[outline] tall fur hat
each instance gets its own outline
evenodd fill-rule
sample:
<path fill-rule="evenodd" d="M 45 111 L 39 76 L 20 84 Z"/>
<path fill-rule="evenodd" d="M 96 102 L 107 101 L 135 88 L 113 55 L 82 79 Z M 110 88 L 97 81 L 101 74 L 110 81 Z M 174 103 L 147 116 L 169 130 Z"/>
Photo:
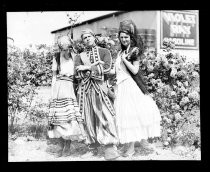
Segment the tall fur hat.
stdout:
<path fill-rule="evenodd" d="M 120 21 L 119 32 L 123 32 L 131 34 L 135 34 L 135 27 L 136 27 L 132 20 L 125 20 L 121 22 Z"/>

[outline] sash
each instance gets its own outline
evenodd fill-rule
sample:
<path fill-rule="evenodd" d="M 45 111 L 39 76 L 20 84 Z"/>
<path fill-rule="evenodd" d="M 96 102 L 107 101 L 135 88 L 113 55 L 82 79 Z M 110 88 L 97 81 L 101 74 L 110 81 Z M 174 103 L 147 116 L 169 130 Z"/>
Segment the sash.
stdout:
<path fill-rule="evenodd" d="M 105 90 L 106 84 L 105 82 L 104 84 L 104 77 L 103 68 L 102 64 L 98 63 L 95 67 L 98 73 L 96 74 L 92 73 L 95 71 L 87 71 L 86 73 L 82 72 L 80 72 L 78 73 L 82 79 L 79 87 L 78 94 L 79 109 L 81 114 L 82 114 L 84 120 L 84 107 L 85 95 L 87 94 L 90 87 L 93 87 L 96 92 L 101 95 L 108 109 L 112 115 L 115 115 L 115 112 L 112 104 L 107 95 L 108 89 L 107 87 Z M 99 57 L 98 47 L 94 47 L 93 46 L 92 51 L 86 52 L 81 53 L 80 56 L 82 61 L 84 65 L 91 65 L 96 62 L 100 61 L 100 55 Z"/>

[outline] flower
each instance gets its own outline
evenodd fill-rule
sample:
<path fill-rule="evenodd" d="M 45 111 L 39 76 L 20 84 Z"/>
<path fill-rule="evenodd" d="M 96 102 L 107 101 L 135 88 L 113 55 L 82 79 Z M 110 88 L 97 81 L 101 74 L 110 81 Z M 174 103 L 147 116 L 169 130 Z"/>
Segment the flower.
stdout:
<path fill-rule="evenodd" d="M 185 87 L 188 87 L 189 86 L 188 81 L 186 81 L 183 83 Z"/>
<path fill-rule="evenodd" d="M 174 92 L 173 90 L 170 94 L 171 96 L 175 96 L 176 94 L 175 90 Z"/>
<path fill-rule="evenodd" d="M 157 91 L 158 93 L 162 93 L 162 89 L 158 88 Z"/>
<path fill-rule="evenodd" d="M 116 43 L 112 40 L 109 40 L 108 43 L 114 46 L 115 44 Z"/>
<path fill-rule="evenodd" d="M 176 68 L 172 68 L 170 75 L 170 76 L 174 78 L 176 76 L 177 72 Z"/>
<path fill-rule="evenodd" d="M 150 78 L 154 77 L 154 73 L 151 73 L 147 76 Z"/>
<path fill-rule="evenodd" d="M 149 67 L 147 67 L 149 72 L 153 71 L 154 69 L 154 67 L 150 65 L 147 66 Z"/>
<path fill-rule="evenodd" d="M 150 81 L 153 85 L 156 84 L 156 80 L 155 79 L 151 79 L 151 81 Z"/>
<path fill-rule="evenodd" d="M 194 92 L 190 92 L 188 95 L 189 98 L 195 100 L 199 100 L 199 93 L 197 91 L 192 91 Z"/>
<path fill-rule="evenodd" d="M 174 109 L 177 110 L 181 109 L 180 108 L 180 107 L 177 103 L 175 106 L 174 104 Z"/>
<path fill-rule="evenodd" d="M 181 117 L 180 113 L 176 113 L 174 116 L 176 120 L 182 119 L 181 118 Z"/>
<path fill-rule="evenodd" d="M 183 84 L 179 81 L 176 82 L 179 87 L 181 87 Z"/>
<path fill-rule="evenodd" d="M 180 90 L 182 93 L 186 93 L 187 91 L 188 90 L 183 87 L 185 86 L 181 86 Z"/>
<path fill-rule="evenodd" d="M 182 98 L 180 102 L 180 106 L 183 106 L 189 102 L 189 98 L 185 96 L 185 97 Z"/>
<path fill-rule="evenodd" d="M 198 72 L 194 71 L 193 70 L 192 75 L 194 78 L 198 78 L 199 76 Z"/>
<path fill-rule="evenodd" d="M 186 74 L 186 72 L 182 70 L 176 73 L 178 74 L 175 74 L 179 77 L 184 77 Z"/>

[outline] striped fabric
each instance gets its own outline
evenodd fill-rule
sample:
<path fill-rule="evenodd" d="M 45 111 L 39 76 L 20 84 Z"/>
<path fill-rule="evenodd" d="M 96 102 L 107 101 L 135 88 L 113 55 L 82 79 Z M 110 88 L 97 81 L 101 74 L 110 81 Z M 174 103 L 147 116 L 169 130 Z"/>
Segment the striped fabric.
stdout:
<path fill-rule="evenodd" d="M 67 76 L 59 74 L 56 76 L 56 79 L 69 81 L 73 82 L 74 76 L 73 75 Z"/>
<path fill-rule="evenodd" d="M 50 104 L 50 112 L 48 118 L 49 122 L 54 125 L 59 125 L 65 123 L 67 123 L 73 120 L 75 120 L 79 122 L 82 122 L 81 113 L 80 115 L 77 101 L 71 98 L 64 98 L 60 99 L 53 99 L 51 103 Z"/>

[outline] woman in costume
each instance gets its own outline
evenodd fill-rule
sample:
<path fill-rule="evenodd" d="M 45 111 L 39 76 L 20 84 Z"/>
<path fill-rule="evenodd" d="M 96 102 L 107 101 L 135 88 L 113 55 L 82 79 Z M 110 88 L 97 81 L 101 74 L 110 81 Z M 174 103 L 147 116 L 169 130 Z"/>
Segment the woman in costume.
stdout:
<path fill-rule="evenodd" d="M 48 115 L 49 128 L 48 132 L 49 138 L 56 138 L 60 139 L 61 149 L 58 153 L 58 157 L 63 156 L 68 156 L 70 152 L 70 145 L 73 140 L 81 141 L 85 139 L 85 135 L 83 125 L 83 121 L 78 105 L 74 91 L 73 85 L 74 73 L 74 69 L 73 54 L 70 48 L 71 42 L 68 36 L 63 36 L 58 39 L 59 52 L 55 53 L 55 57 L 53 58 L 52 71 L 53 71 L 52 88 L 50 110 L 49 117 Z"/>
<path fill-rule="evenodd" d="M 136 141 L 146 140 L 150 137 L 156 137 L 160 136 L 160 112 L 154 100 L 150 97 L 142 79 L 141 79 L 139 66 L 140 56 L 142 54 L 143 46 L 140 41 L 142 41 L 137 37 L 136 26 L 131 20 L 127 20 L 120 23 L 119 34 L 119 38 L 121 46 L 121 49 L 118 54 L 115 65 L 114 70 L 110 73 L 116 73 L 117 83 L 116 81 L 115 96 L 116 124 L 117 124 L 118 134 L 119 140 L 121 144 L 126 145 L 121 152 L 123 156 L 129 156 L 135 153 L 134 145 Z M 139 78 L 137 83 L 133 78 L 133 76 L 138 76 Z"/>

